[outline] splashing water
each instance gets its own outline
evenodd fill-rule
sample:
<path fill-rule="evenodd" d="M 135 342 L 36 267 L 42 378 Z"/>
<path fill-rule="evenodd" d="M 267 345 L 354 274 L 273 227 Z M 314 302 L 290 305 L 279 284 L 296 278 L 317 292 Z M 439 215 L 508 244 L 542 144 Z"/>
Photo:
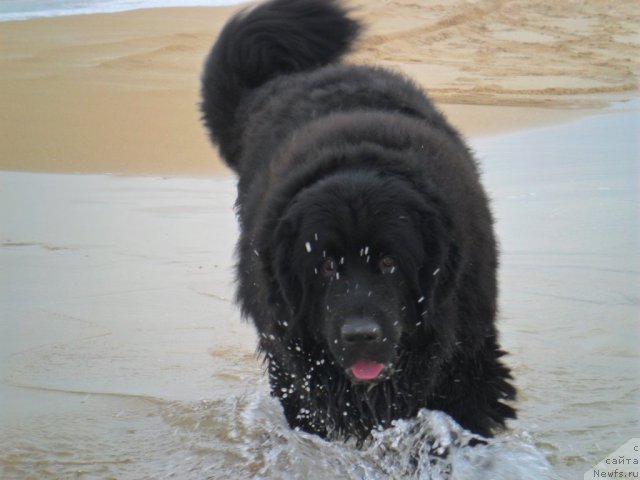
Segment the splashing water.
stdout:
<path fill-rule="evenodd" d="M 174 434 L 180 436 L 180 443 L 194 453 L 170 472 L 169 476 L 180 478 L 195 478 L 207 471 L 217 479 L 229 474 L 236 478 L 281 479 L 307 479 L 336 478 L 377 480 L 388 479 L 450 480 L 498 479 L 505 480 L 551 479 L 551 469 L 544 457 L 525 435 L 506 435 L 493 439 L 483 439 L 482 443 L 471 446 L 478 437 L 463 429 L 443 412 L 423 410 L 413 419 L 397 421 L 391 429 L 373 432 L 373 440 L 363 450 L 358 450 L 352 442 L 328 442 L 316 436 L 290 429 L 284 419 L 278 402 L 262 392 L 213 402 L 205 401 L 195 404 L 170 404 L 164 416 L 167 422 L 175 428 Z"/>
<path fill-rule="evenodd" d="M 551 469 L 544 457 L 526 436 L 507 435 L 493 439 L 483 439 L 462 428 L 450 417 L 442 412 L 422 409 L 414 419 L 396 421 L 391 429 L 373 433 L 374 443 L 365 453 L 392 479 L 407 478 L 425 480 L 483 479 L 522 480 L 551 478 Z"/>

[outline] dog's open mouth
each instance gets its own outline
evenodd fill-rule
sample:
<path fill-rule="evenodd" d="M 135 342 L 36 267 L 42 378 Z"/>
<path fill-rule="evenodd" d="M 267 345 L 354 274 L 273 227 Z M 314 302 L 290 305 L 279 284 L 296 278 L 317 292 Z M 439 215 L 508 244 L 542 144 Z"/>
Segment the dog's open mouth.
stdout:
<path fill-rule="evenodd" d="M 358 381 L 365 382 L 378 380 L 385 369 L 385 365 L 381 363 L 370 360 L 360 359 L 347 370 L 351 377 Z"/>

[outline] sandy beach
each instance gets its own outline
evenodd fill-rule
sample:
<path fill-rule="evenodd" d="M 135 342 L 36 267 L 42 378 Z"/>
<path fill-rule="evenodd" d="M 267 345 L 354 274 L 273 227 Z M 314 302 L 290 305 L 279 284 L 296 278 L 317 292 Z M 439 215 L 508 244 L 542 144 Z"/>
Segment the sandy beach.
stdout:
<path fill-rule="evenodd" d="M 238 7 L 146 9 L 120 13 L 72 16 L 0 23 L 0 170 L 185 175 L 226 173 L 208 143 L 200 124 L 197 106 L 201 63 L 222 24 Z M 367 32 L 348 61 L 372 63 L 403 71 L 427 88 L 433 98 L 466 135 L 486 134 L 560 122 L 593 112 L 610 102 L 637 96 L 638 36 L 638 13 L 633 1 L 618 1 L 612 6 L 598 2 L 565 4 L 547 0 L 533 2 L 488 0 L 469 2 L 446 0 L 430 2 L 428 7 L 410 0 L 364 2 L 352 0 L 350 5 L 367 26 Z"/>
<path fill-rule="evenodd" d="M 233 210 L 236 183 L 209 144 L 197 110 L 200 65 L 219 29 L 236 7 L 220 8 L 164 8 L 0 23 L 0 406 L 0 479 L 84 479 L 371 479 L 406 478 L 399 463 L 384 471 L 379 453 L 329 442 L 289 429 L 278 403 L 270 397 L 261 362 L 255 355 L 256 335 L 233 304 L 234 247 L 238 229 Z M 519 392 L 519 419 L 486 447 L 451 449 L 453 469 L 465 479 L 528 480 L 582 478 L 586 471 L 630 439 L 640 437 L 639 361 L 640 221 L 638 64 L 640 15 L 635 2 L 560 2 L 548 0 L 433 0 L 426 9 L 418 0 L 349 0 L 369 28 L 348 61 L 373 63 L 404 71 L 422 85 L 466 136 L 479 162 L 492 203 L 501 250 L 499 327 Z M 388 449 L 405 440 L 423 443 L 424 439 L 400 428 L 389 431 Z"/>

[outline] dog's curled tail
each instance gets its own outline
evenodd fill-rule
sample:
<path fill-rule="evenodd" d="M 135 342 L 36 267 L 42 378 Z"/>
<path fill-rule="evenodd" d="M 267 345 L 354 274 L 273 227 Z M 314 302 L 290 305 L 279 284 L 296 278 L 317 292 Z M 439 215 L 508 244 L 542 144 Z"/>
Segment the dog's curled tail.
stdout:
<path fill-rule="evenodd" d="M 218 144 L 222 155 L 231 168 L 236 168 L 239 136 L 235 123 L 235 115 L 243 95 L 278 75 L 299 72 L 319 67 L 337 60 L 346 52 L 359 33 L 360 27 L 358 22 L 349 18 L 345 9 L 335 0 L 270 0 L 235 16 L 224 27 L 205 62 L 201 87 L 203 120 L 210 133 L 212 141 Z"/>

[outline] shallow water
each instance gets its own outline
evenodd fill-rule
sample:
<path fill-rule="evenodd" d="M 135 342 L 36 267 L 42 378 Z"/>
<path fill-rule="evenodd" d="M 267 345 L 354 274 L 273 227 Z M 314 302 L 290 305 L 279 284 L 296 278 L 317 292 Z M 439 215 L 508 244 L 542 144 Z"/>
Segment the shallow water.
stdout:
<path fill-rule="evenodd" d="M 501 326 L 503 342 L 512 355 L 507 359 L 514 368 L 520 392 L 518 427 L 529 431 L 563 478 L 580 478 L 588 468 L 632 438 L 640 436 L 640 236 L 640 120 L 636 101 L 618 105 L 611 112 L 565 125 L 474 141 L 484 171 L 487 188 L 493 198 L 502 253 L 501 284 Z"/>
<path fill-rule="evenodd" d="M 112 478 L 213 478 L 442 478 L 451 469 L 455 478 L 501 479 L 580 478 L 589 467 L 639 433 L 638 322 L 640 276 L 637 113 L 623 110 L 557 127 L 472 141 L 485 171 L 485 181 L 493 199 L 503 254 L 501 272 L 501 332 L 520 391 L 520 419 L 488 446 L 465 447 L 466 434 L 443 415 L 432 411 L 380 434 L 363 452 L 288 429 L 277 402 L 269 397 L 260 362 L 254 356 L 255 334 L 232 307 L 232 252 L 237 230 L 232 212 L 234 185 L 231 179 L 176 179 L 0 173 L 0 479 Z M 449 446 L 447 459 L 422 451 L 430 445 Z"/>
<path fill-rule="evenodd" d="M 101 13 L 108 13 L 147 8 L 170 7 L 201 6 L 224 6 L 242 3 L 246 0 L 0 0 L 0 21 L 23 20 L 32 18 Z"/>

